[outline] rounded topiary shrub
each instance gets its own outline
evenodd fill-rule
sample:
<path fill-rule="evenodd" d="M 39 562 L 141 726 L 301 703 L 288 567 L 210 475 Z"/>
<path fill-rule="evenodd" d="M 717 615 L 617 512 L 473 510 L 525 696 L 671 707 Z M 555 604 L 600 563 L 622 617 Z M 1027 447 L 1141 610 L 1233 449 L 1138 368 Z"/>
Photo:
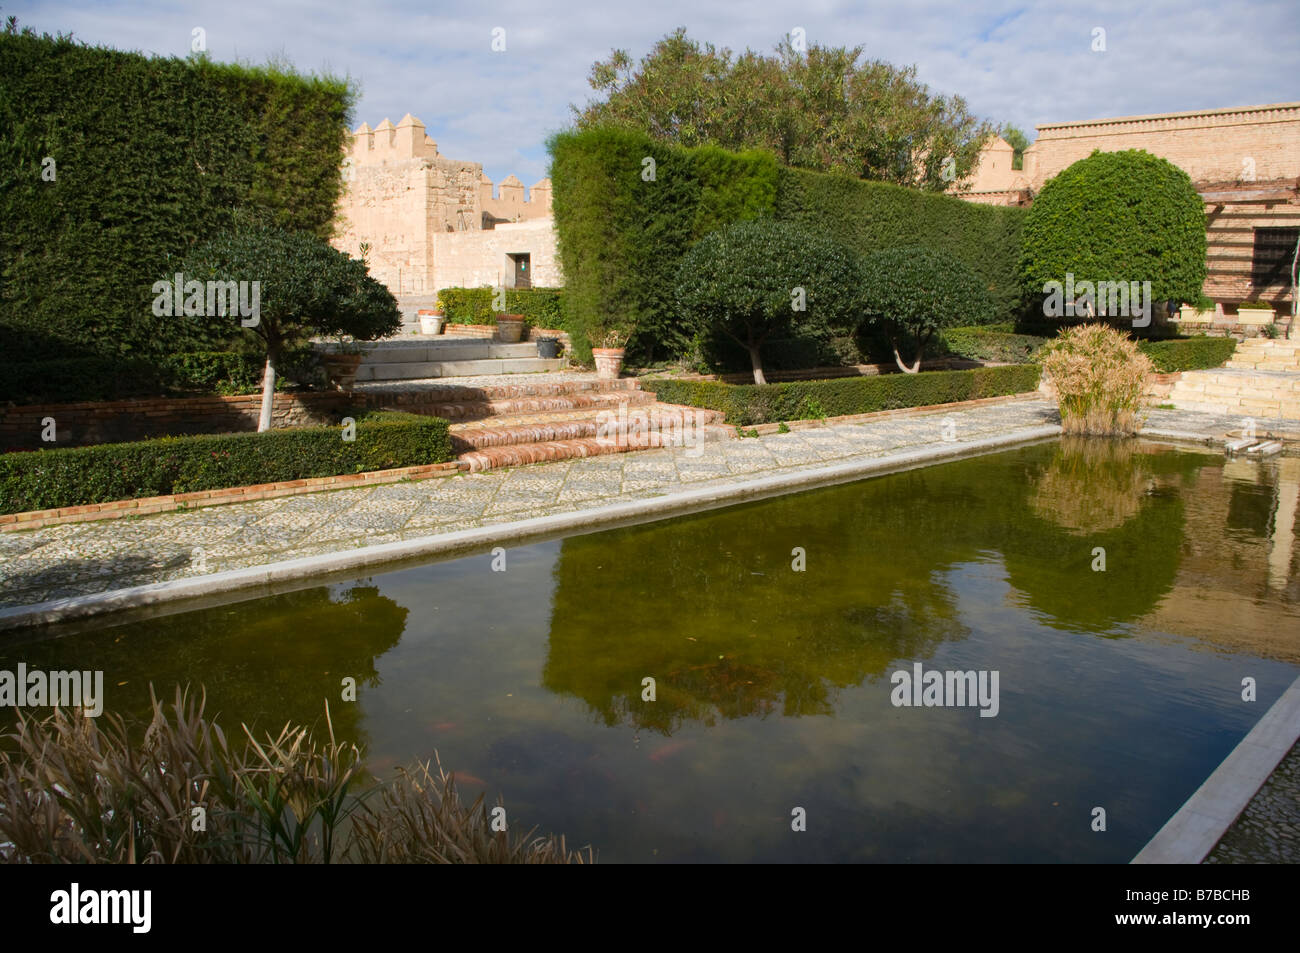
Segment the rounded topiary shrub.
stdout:
<path fill-rule="evenodd" d="M 762 366 L 762 348 L 766 342 L 792 336 L 825 337 L 832 330 L 848 330 L 861 320 L 861 273 L 858 257 L 837 243 L 793 225 L 765 218 L 737 223 L 706 235 L 683 257 L 676 276 L 675 294 L 679 312 L 690 331 L 702 337 L 722 335 L 748 351 L 757 385 L 766 383 Z"/>
<path fill-rule="evenodd" d="M 926 347 L 937 332 L 945 328 L 986 323 L 993 318 L 993 305 L 985 283 L 959 259 L 949 253 L 917 246 L 909 246 L 881 251 L 868 256 L 863 264 L 863 294 L 867 311 L 889 339 L 897 365 L 906 372 L 918 371 Z M 913 349 L 914 360 L 905 362 L 902 352 Z"/>
<path fill-rule="evenodd" d="M 1023 291 L 1030 302 L 1044 302 L 1049 282 L 1065 283 L 1070 275 L 1077 290 L 1080 281 L 1122 283 L 1130 290 L 1133 282 L 1150 282 L 1151 315 L 1159 317 L 1166 301 L 1191 302 L 1198 301 L 1206 275 L 1206 236 L 1203 203 L 1186 171 L 1141 149 L 1116 152 L 1094 152 L 1048 181 L 1028 211 L 1022 234 L 1020 270 Z M 1101 314 L 1099 288 L 1096 314 Z"/>

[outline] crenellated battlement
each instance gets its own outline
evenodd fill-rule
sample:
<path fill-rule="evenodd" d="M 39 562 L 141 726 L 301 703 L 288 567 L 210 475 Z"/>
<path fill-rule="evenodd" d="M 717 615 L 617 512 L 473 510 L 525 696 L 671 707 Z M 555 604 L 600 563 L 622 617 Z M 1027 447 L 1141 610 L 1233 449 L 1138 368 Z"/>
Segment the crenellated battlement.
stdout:
<path fill-rule="evenodd" d="M 523 281 L 535 273 L 553 281 L 554 237 L 548 223 L 551 212 L 551 181 L 544 177 L 528 189 L 512 174 L 496 185 L 484 174 L 481 163 L 452 159 L 442 154 L 420 120 L 408 113 L 395 126 L 387 117 L 373 128 L 363 122 L 344 149 L 344 189 L 340 199 L 336 246 L 356 257 L 366 245 L 372 273 L 397 293 L 426 293 L 441 286 L 439 272 L 470 275 L 477 284 L 482 274 L 489 281 L 514 281 L 517 276 L 509 269 L 518 269 Z"/>

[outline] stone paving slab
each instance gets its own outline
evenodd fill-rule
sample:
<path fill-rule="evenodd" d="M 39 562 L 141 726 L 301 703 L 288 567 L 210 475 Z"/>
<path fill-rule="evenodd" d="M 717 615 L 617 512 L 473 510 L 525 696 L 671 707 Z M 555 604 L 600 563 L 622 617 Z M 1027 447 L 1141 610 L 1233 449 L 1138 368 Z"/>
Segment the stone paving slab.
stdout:
<path fill-rule="evenodd" d="M 871 419 L 679 448 L 665 448 L 552 462 L 433 480 L 365 486 L 195 510 L 55 526 L 0 535 L 0 608 L 32 605 L 50 598 L 92 594 L 298 558 L 306 553 L 335 552 L 392 541 L 496 525 L 524 518 L 664 495 L 858 459 L 868 459 L 939 443 L 949 417 L 958 443 L 1056 423 L 1055 409 L 1045 400 L 1033 398 Z M 1212 441 L 1242 424 L 1239 418 L 1154 409 L 1148 414 L 1147 433 Z"/>
<path fill-rule="evenodd" d="M 523 518 L 658 497 L 742 479 L 751 479 L 935 444 L 942 439 L 942 418 L 952 417 L 958 443 L 1056 423 L 1055 409 L 1043 399 L 1023 399 L 953 410 L 909 414 L 758 437 L 539 464 L 433 480 L 358 487 L 197 510 L 61 525 L 0 536 L 0 608 L 34 605 L 48 599 L 90 595 L 328 553 L 511 522 Z"/>

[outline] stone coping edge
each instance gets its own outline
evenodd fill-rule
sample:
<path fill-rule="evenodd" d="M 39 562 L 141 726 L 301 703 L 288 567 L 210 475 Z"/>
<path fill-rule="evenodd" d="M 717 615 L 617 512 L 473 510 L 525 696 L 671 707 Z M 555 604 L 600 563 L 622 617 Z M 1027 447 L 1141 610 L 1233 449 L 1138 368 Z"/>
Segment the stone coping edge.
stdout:
<path fill-rule="evenodd" d="M 1207 779 L 1132 860 L 1130 864 L 1200 864 L 1211 851 L 1300 737 L 1300 677 L 1299 676 Z"/>
<path fill-rule="evenodd" d="M 922 449 L 788 472 L 638 500 L 625 501 L 587 509 L 324 554 L 111 591 L 0 609 L 0 630 L 47 625 L 90 616 L 248 588 L 267 586 L 418 557 L 458 555 L 508 542 L 521 543 L 594 529 L 654 520 L 818 486 L 829 485 L 995 451 L 1058 436 L 1060 425 L 1040 425 L 967 442 L 938 443 Z"/>
<path fill-rule="evenodd" d="M 460 468 L 456 461 L 332 476 L 133 499 L 0 515 L 0 532 L 24 531 L 66 523 L 102 520 L 242 502 L 346 488 L 454 475 Z"/>

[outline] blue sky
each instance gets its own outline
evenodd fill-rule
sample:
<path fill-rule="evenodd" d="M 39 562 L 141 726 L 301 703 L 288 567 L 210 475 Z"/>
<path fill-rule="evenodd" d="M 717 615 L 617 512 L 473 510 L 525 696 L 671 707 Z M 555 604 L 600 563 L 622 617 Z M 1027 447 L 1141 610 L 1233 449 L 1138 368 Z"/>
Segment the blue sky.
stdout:
<path fill-rule="evenodd" d="M 693 38 L 729 48 L 768 51 L 794 27 L 803 27 L 810 42 L 865 46 L 865 56 L 918 67 L 919 77 L 935 90 L 963 95 L 977 116 L 1021 126 L 1032 137 L 1035 123 L 1300 100 L 1295 64 L 1300 31 L 1294 0 L 1286 2 L 1143 2 L 1039 3 L 851 3 L 816 0 L 700 4 L 681 0 L 623 3 L 612 0 L 549 2 L 462 2 L 218 0 L 194 3 L 0 0 L 0 13 L 42 31 L 71 32 L 84 42 L 157 54 L 187 55 L 195 26 L 205 30 L 208 52 L 216 59 L 263 63 L 270 57 L 284 57 L 300 70 L 348 75 L 361 87 L 354 125 L 412 113 L 424 122 L 446 156 L 481 162 L 494 182 L 513 172 L 528 186 L 546 174 L 545 138 L 570 121 L 569 105 L 589 100 L 588 68 L 617 47 L 640 59 L 658 38 L 683 25 Z M 491 50 L 493 28 L 505 28 L 505 52 Z M 1093 52 L 1095 29 L 1105 30 L 1105 52 Z"/>

